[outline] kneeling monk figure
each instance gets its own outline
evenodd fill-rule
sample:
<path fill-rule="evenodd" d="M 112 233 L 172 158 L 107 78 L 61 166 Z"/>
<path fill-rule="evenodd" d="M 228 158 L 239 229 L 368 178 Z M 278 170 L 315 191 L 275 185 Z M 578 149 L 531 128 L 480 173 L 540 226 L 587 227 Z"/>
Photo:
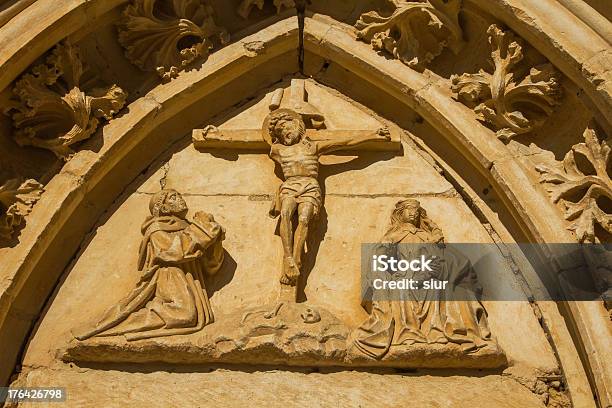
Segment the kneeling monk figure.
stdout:
<path fill-rule="evenodd" d="M 127 340 L 133 340 L 174 335 L 195 333 L 214 320 L 204 282 L 205 274 L 214 274 L 221 268 L 224 257 L 222 242 L 224 238 L 224 230 L 211 215 L 203 212 L 197 212 L 190 222 L 186 218 L 188 208 L 183 198 L 176 190 L 161 190 L 153 196 L 149 206 L 151 214 L 142 225 L 143 238 L 140 246 L 138 266 L 142 275 L 136 287 L 124 299 L 107 311 L 98 323 L 75 334 L 76 339 L 83 340 L 95 336 L 113 336 L 124 335 Z"/>

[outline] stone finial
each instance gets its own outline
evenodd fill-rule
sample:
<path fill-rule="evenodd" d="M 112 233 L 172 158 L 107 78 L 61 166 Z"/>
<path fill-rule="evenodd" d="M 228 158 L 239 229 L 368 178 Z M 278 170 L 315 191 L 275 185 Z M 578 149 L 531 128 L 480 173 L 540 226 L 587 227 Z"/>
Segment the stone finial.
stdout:
<path fill-rule="evenodd" d="M 612 181 L 609 173 L 610 167 L 610 145 L 609 140 L 600 140 L 593 128 L 589 126 L 584 133 L 585 142 L 574 145 L 566 155 L 562 163 L 562 168 L 555 168 L 551 166 L 539 165 L 535 168 L 541 173 L 541 181 L 546 187 L 554 203 L 561 202 L 565 209 L 565 219 L 573 222 L 567 228 L 575 232 L 579 242 L 595 243 L 600 241 L 596 235 L 596 224 L 608 233 L 612 235 L 612 214 L 608 213 L 606 207 L 602 208 L 601 202 L 612 202 Z"/>
<path fill-rule="evenodd" d="M 165 83 L 177 77 L 179 72 L 185 69 L 188 64 L 201 57 L 207 58 L 210 52 L 218 42 L 223 45 L 229 42 L 229 35 L 227 31 L 216 24 L 214 10 L 207 0 L 175 0 L 171 2 L 164 2 L 156 0 L 134 0 L 126 8 L 123 13 L 124 17 L 119 26 L 119 41 L 126 50 L 126 57 L 135 65 L 144 71 L 156 71 Z"/>
<path fill-rule="evenodd" d="M 507 140 L 517 135 L 529 132 L 540 126 L 550 116 L 561 97 L 560 75 L 549 62 L 531 68 L 528 74 L 520 81 L 513 70 L 523 59 L 522 47 L 512 32 L 502 30 L 495 25 L 491 25 L 488 30 L 494 73 L 490 74 L 483 70 L 475 74 L 454 75 L 451 79 L 452 83 L 452 91 L 456 94 L 455 98 L 476 112 L 478 119 L 491 125 L 497 132 L 498 137 L 503 140 Z"/>
<path fill-rule="evenodd" d="M 17 96 L 5 113 L 11 114 L 16 131 L 14 136 L 17 143 L 22 146 L 30 145 L 50 150 L 58 157 L 67 161 L 74 153 L 71 146 L 92 136 L 102 119 L 109 120 L 126 104 L 127 93 L 116 85 L 102 88 L 86 89 L 80 84 L 85 69 L 80 57 L 78 48 L 65 41 L 55 47 L 45 63 L 36 66 L 18 80 L 13 89 L 13 93 Z"/>
<path fill-rule="evenodd" d="M 251 13 L 254 8 L 263 9 L 266 0 L 242 0 L 236 12 L 244 19 L 248 19 Z M 277 14 L 281 12 L 284 8 L 294 8 L 295 4 L 294 0 L 273 0 L 273 3 L 276 8 Z"/>
<path fill-rule="evenodd" d="M 22 224 L 24 217 L 30 213 L 34 205 L 39 199 L 43 191 L 43 185 L 32 179 L 24 180 L 20 178 L 12 178 L 0 185 L 0 247 L 5 243 L 10 241 L 16 232 Z"/>
<path fill-rule="evenodd" d="M 397 9 L 387 18 L 374 11 L 362 14 L 355 26 L 358 30 L 357 38 L 371 44 L 376 51 L 389 54 L 410 67 L 421 70 L 436 57 L 448 46 L 455 54 L 463 46 L 462 31 L 458 21 L 458 16 L 461 5 L 461 0 L 428 0 L 424 2 L 393 0 Z"/>

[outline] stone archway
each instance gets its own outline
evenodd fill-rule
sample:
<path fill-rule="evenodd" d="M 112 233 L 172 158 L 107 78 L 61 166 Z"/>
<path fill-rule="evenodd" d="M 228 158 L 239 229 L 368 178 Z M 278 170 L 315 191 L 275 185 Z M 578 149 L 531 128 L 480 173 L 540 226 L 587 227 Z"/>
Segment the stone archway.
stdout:
<path fill-rule="evenodd" d="M 298 72 L 298 38 L 303 34 L 306 62 L 303 74 L 317 76 L 320 72 L 319 65 L 337 66 L 347 71 L 345 88 L 334 86 L 341 93 L 369 92 L 385 98 L 431 126 L 426 136 L 439 136 L 448 143 L 448 151 L 439 150 L 439 142 L 424 140 L 420 148 L 438 158 L 447 178 L 454 179 L 463 199 L 475 208 L 480 222 L 486 222 L 502 240 L 542 242 L 575 242 L 560 214 L 534 177 L 535 170 L 529 169 L 513 150 L 496 138 L 494 132 L 476 121 L 473 110 L 454 100 L 447 79 L 416 72 L 398 61 L 390 61 L 374 53 L 369 44 L 356 42 L 348 27 L 316 17 L 306 17 L 304 32 L 300 34 L 296 17 L 278 21 L 212 53 L 199 69 L 182 73 L 167 84 L 156 85 L 143 96 L 132 101 L 119 116 L 113 119 L 54 175 L 44 187 L 44 193 L 27 218 L 16 245 L 0 250 L 3 259 L 2 274 L 5 283 L 0 300 L 2 342 L 7 345 L 5 378 L 13 371 L 13 366 L 29 335 L 31 324 L 41 318 L 40 310 L 49 298 L 48 308 L 55 300 L 52 291 L 65 269 L 78 260 L 88 245 L 87 233 L 100 222 L 100 217 L 116 198 L 129 193 L 128 185 L 170 146 L 194 128 L 224 112 L 231 112 L 231 106 Z M 560 308 L 572 324 L 567 324 L 555 306 L 540 302 L 539 307 L 575 407 L 588 402 L 590 391 L 584 372 L 589 372 L 591 385 L 600 396 L 600 402 L 606 401 L 606 384 L 609 374 L 604 359 L 609 342 L 603 334 L 608 330 L 601 303 L 565 303 Z M 506 16 L 504 21 L 553 62 L 557 68 L 586 90 L 597 111 L 595 118 L 608 112 L 606 83 L 595 79 L 600 75 L 594 66 L 592 76 L 575 70 L 575 60 L 585 69 L 601 54 L 571 53 L 565 48 L 547 48 L 551 37 L 555 38 L 556 28 L 552 27 L 537 41 L 529 38 L 531 27 L 500 3 L 493 14 Z M 61 36 L 22 34 L 27 41 L 37 45 L 22 52 L 7 53 L 6 64 L 13 79 L 45 50 L 67 34 L 65 26 L 70 14 L 58 13 L 58 18 L 44 29 Z M 113 5 L 91 5 L 83 3 L 72 5 L 71 14 L 83 12 L 92 19 L 105 14 Z M 43 2 L 39 1 L 14 19 L 6 30 L 15 30 L 19 17 L 28 18 L 45 10 Z M 497 205 L 493 211 L 476 191 L 480 185 L 491 185 Z M 470 176 L 456 172 L 462 164 L 470 167 Z M 355 92 L 349 85 L 356 77 L 363 82 Z M 586 356 L 580 361 L 575 348 L 582 349 Z M 536 20 L 540 9 L 529 9 Z M 561 58 L 569 55 L 574 59 L 568 63 Z M 529 283 L 539 283 L 536 274 Z M 576 30 L 585 29 L 575 21 Z M 452 151 L 458 159 L 450 159 Z M 376 112 L 377 106 L 367 106 Z"/>

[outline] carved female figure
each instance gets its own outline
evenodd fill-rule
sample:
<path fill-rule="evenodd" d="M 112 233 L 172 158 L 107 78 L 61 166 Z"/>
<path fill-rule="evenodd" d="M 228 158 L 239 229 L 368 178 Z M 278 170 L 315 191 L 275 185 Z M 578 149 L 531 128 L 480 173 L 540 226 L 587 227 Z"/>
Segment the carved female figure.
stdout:
<path fill-rule="evenodd" d="M 124 335 L 129 340 L 193 333 L 201 330 L 204 326 L 213 322 L 213 315 L 204 283 L 204 274 L 214 274 L 220 269 L 224 258 L 224 250 L 222 246 L 224 231 L 211 215 L 203 212 L 197 212 L 191 222 L 186 219 L 187 206 L 183 198 L 177 191 L 168 189 L 161 191 L 153 196 L 149 205 L 151 216 L 146 219 L 142 227 L 143 237 L 140 248 L 138 265 L 142 275 L 137 287 L 126 297 L 105 313 L 101 320 L 94 326 L 75 334 L 76 339 L 84 340 L 93 336 L 111 336 Z"/>
<path fill-rule="evenodd" d="M 372 302 L 370 316 L 354 333 L 355 346 L 370 357 L 381 358 L 394 346 L 407 345 L 418 343 L 459 343 L 464 351 L 473 351 L 485 346 L 492 340 L 486 318 L 486 311 L 476 297 L 479 289 L 475 273 L 469 260 L 457 251 L 444 246 L 444 238 L 441 230 L 427 215 L 417 200 L 405 200 L 397 203 L 391 217 L 391 224 L 379 248 L 386 250 L 390 248 L 399 253 L 392 255 L 397 259 L 415 259 L 422 255 L 440 260 L 434 263 L 432 272 L 417 272 L 411 277 L 422 282 L 430 278 L 442 281 L 448 281 L 451 287 L 452 296 L 445 296 L 448 292 L 433 290 L 421 290 L 417 292 L 410 292 L 399 300 L 386 299 Z M 388 244 L 418 244 L 416 245 L 390 245 Z"/>

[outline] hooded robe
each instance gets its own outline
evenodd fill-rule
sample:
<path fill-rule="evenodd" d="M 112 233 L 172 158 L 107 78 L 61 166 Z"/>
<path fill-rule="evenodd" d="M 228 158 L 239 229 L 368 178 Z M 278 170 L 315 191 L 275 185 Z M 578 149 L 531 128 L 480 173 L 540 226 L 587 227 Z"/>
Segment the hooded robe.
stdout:
<path fill-rule="evenodd" d="M 94 336 L 110 336 L 125 335 L 127 340 L 134 340 L 198 332 L 206 325 L 212 323 L 214 319 L 204 282 L 205 275 L 215 273 L 221 268 L 224 257 L 222 242 L 224 235 L 222 227 L 203 213 L 197 213 L 192 223 L 175 216 L 149 216 L 142 226 L 143 239 L 140 246 L 138 268 L 143 273 L 136 287 L 127 296 L 106 312 L 100 321 L 93 327 L 87 328 L 74 336 L 81 341 Z"/>

